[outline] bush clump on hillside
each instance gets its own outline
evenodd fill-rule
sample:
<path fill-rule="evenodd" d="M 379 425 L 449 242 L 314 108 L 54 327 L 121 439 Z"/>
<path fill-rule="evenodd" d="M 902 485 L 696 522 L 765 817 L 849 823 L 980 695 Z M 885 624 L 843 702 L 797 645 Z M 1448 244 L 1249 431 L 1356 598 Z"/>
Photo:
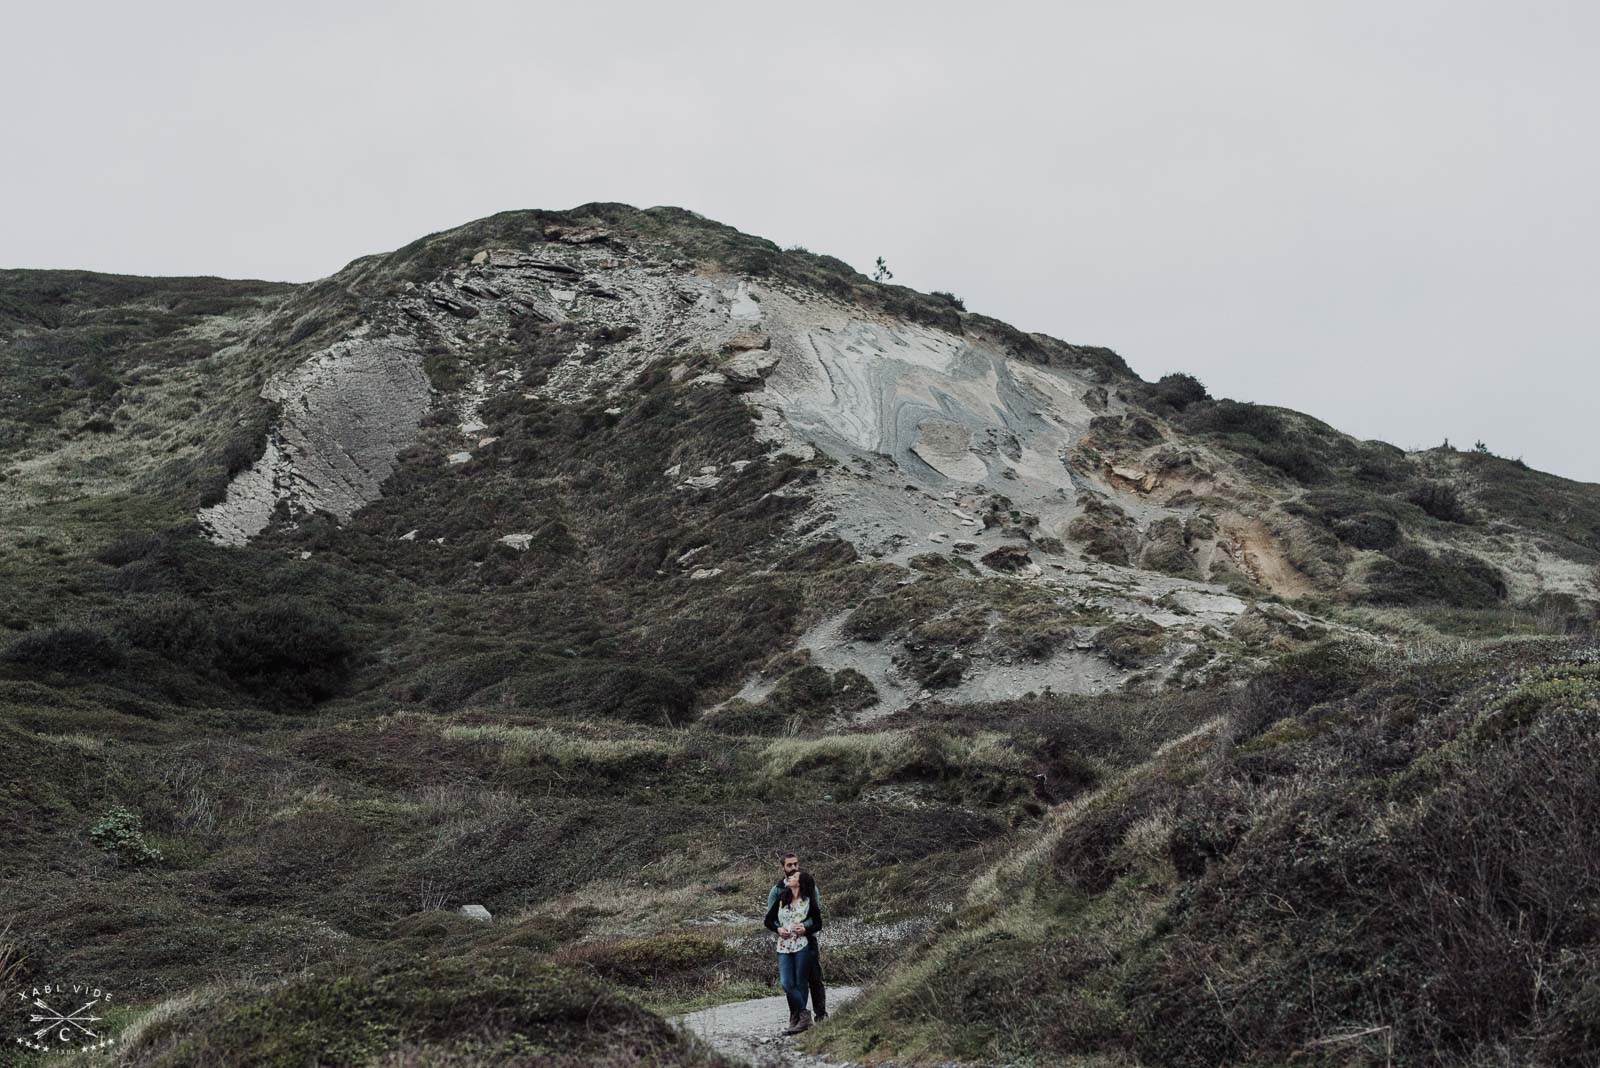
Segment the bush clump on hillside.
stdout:
<path fill-rule="evenodd" d="M 1332 474 L 1317 440 L 1292 427 L 1290 421 L 1273 409 L 1249 403 L 1224 399 L 1189 403 L 1183 413 L 1183 426 L 1192 432 L 1213 434 L 1226 438 L 1235 449 L 1303 484 L 1326 482 Z"/>
<path fill-rule="evenodd" d="M 73 626 L 63 626 L 25 634 L 10 645 L 3 655 L 4 662 L 39 671 L 56 672 L 71 675 L 89 675 L 121 666 L 125 659 L 125 650 L 115 639 L 100 630 Z"/>
<path fill-rule="evenodd" d="M 723 938 L 697 933 L 677 933 L 669 935 L 656 934 L 646 937 L 584 944 L 562 954 L 562 961 L 586 965 L 608 980 L 632 986 L 650 986 L 683 978 L 689 972 L 708 968 L 721 963 L 732 963 L 733 954 Z"/>
<path fill-rule="evenodd" d="M 411 674 L 405 694 L 410 701 L 426 701 L 434 709 L 443 710 L 459 706 L 474 694 L 503 681 L 517 670 L 518 658 L 513 650 L 495 650 L 424 664 Z"/>
<path fill-rule="evenodd" d="M 167 546 L 167 536 L 156 532 L 137 532 L 123 535 L 107 545 L 96 554 L 95 560 L 112 567 L 122 567 L 135 561 L 145 560 L 162 552 Z"/>
<path fill-rule="evenodd" d="M 1368 1035 L 1398 1063 L 1465 1064 L 1492 1050 L 1518 1049 L 1517 1064 L 1584 1065 L 1600 1037 L 1600 1018 L 1592 1012 L 1600 992 L 1600 928 L 1594 921 L 1600 852 L 1588 831 L 1600 817 L 1600 780 L 1591 773 L 1600 754 L 1600 689 L 1592 667 L 1569 666 L 1536 674 L 1506 698 L 1492 702 L 1458 735 L 1442 721 L 1415 728 L 1392 716 L 1416 698 L 1404 687 L 1380 702 L 1380 723 L 1342 729 L 1311 749 L 1362 755 L 1333 782 L 1310 785 L 1307 793 L 1243 831 L 1227 862 L 1213 869 L 1174 914 L 1179 931 L 1130 981 L 1144 984 L 1133 1021 L 1143 1054 L 1173 1064 L 1273 1063 L 1330 1035 L 1350 1034 L 1347 1056 L 1360 1052 Z M 1223 980 L 1210 1007 L 1192 996 L 1211 975 L 1243 962 L 1246 944 L 1271 946 L 1245 966 L 1256 981 Z M 1428 771 L 1414 759 L 1430 749 L 1437 754 Z M 1377 810 L 1397 813 L 1379 825 L 1370 818 Z M 1293 765 L 1274 774 L 1289 781 Z"/>
<path fill-rule="evenodd" d="M 1326 527 L 1343 543 L 1357 549 L 1379 551 L 1393 547 L 1401 542 L 1406 524 L 1417 525 L 1421 518 L 1416 507 L 1401 499 L 1382 495 L 1358 485 L 1333 488 L 1309 493 L 1285 506 L 1288 512 Z"/>
<path fill-rule="evenodd" d="M 1366 550 L 1380 550 L 1389 548 L 1397 544 L 1401 537 L 1400 525 L 1394 517 L 1380 513 L 1364 512 L 1335 522 L 1333 529 L 1338 539 L 1354 548 Z"/>
<path fill-rule="evenodd" d="M 1197 403 L 1211 400 L 1210 396 L 1202 382 L 1193 376 L 1181 373 L 1163 375 L 1157 382 L 1143 387 L 1142 394 L 1147 404 L 1160 409 L 1164 407 L 1180 413 Z"/>
<path fill-rule="evenodd" d="M 1186 376 L 1168 376 L 1159 383 L 1143 386 L 1137 398 L 1152 410 L 1172 420 L 1187 433 L 1208 435 L 1238 454 L 1249 457 L 1304 485 L 1385 485 L 1404 481 L 1409 472 L 1403 451 L 1379 441 L 1358 442 L 1301 413 L 1245 402 L 1205 397 L 1202 385 Z"/>
<path fill-rule="evenodd" d="M 1456 489 L 1447 484 L 1427 480 L 1408 492 L 1406 499 L 1432 517 L 1441 521 L 1462 524 L 1471 523 L 1471 517 L 1465 508 Z"/>
<path fill-rule="evenodd" d="M 1276 722 L 1305 712 L 1314 706 L 1351 692 L 1373 672 L 1372 662 L 1360 649 L 1345 643 L 1327 641 L 1283 657 L 1248 683 L 1234 705 L 1229 720 L 1229 735 L 1235 743 L 1255 737 Z"/>
<path fill-rule="evenodd" d="M 212 664 L 216 656 L 216 626 L 210 612 L 195 602 L 179 596 L 162 594 L 138 599 L 125 611 L 118 625 L 119 633 L 132 647 L 156 654 L 174 662 L 191 666 Z"/>
<path fill-rule="evenodd" d="M 1273 410 L 1259 405 L 1227 399 L 1221 399 L 1202 405 L 1196 405 L 1192 411 L 1187 411 L 1184 426 L 1193 432 L 1248 436 L 1264 443 L 1280 442 L 1285 437 L 1286 429 L 1283 419 Z"/>
<path fill-rule="evenodd" d="M 335 695 L 348 679 L 355 662 L 355 647 L 337 616 L 313 604 L 284 598 L 241 609 L 220 619 L 217 629 L 217 668 L 244 690 L 265 703 L 281 707 L 305 707 Z"/>
<path fill-rule="evenodd" d="M 111 809 L 92 825 L 88 833 L 90 841 L 123 863 L 134 865 L 158 863 L 163 859 L 162 851 L 145 841 L 141 816 L 136 812 L 121 805 Z"/>
<path fill-rule="evenodd" d="M 690 717 L 695 691 L 691 683 L 675 673 L 658 668 L 607 661 L 556 661 L 548 671 L 520 676 L 507 682 L 504 688 L 519 704 L 555 714 L 673 725 L 685 723 Z"/>
<path fill-rule="evenodd" d="M 1094 649 L 1115 665 L 1124 669 L 1132 669 L 1146 666 L 1158 658 L 1165 646 L 1166 638 L 1164 629 L 1153 621 L 1144 619 L 1130 619 L 1108 625 L 1100 629 L 1093 638 Z"/>
<path fill-rule="evenodd" d="M 1436 604 L 1467 608 L 1488 608 L 1504 602 L 1508 592 L 1504 577 L 1498 569 L 1477 556 L 1454 550 L 1431 551 L 1415 545 L 1401 545 L 1391 549 L 1372 566 L 1366 577 L 1368 599 L 1377 604 L 1411 605 Z"/>

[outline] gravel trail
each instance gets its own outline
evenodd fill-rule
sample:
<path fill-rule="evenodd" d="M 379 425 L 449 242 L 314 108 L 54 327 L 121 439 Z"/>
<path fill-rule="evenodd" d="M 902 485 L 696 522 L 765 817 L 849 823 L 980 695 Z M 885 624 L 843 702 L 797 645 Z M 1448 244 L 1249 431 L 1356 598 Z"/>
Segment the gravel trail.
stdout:
<path fill-rule="evenodd" d="M 780 1034 L 788 1022 L 788 1010 L 785 998 L 781 995 L 724 1004 L 673 1018 L 675 1024 L 692 1032 L 725 1055 L 764 1068 L 833 1065 L 838 1063 L 797 1051 L 792 1040 Z M 830 1014 L 847 1004 L 861 993 L 860 987 L 830 985 L 827 991 Z"/>

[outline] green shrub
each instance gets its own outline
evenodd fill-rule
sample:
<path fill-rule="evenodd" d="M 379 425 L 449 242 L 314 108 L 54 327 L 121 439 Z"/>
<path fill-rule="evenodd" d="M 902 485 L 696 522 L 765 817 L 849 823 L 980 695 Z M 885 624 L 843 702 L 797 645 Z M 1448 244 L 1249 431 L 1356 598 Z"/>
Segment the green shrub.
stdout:
<path fill-rule="evenodd" d="M 1086 554 L 1100 561 L 1120 566 L 1129 566 L 1132 562 L 1127 544 L 1138 535 L 1132 521 L 1118 505 L 1095 496 L 1084 496 L 1082 513 L 1074 518 L 1067 529 L 1067 536 L 1082 545 Z"/>
<path fill-rule="evenodd" d="M 311 315 L 301 320 L 294 326 L 285 339 L 285 343 L 292 346 L 316 333 L 324 324 L 320 316 Z"/>
<path fill-rule="evenodd" d="M 1214 401 L 1191 401 L 1179 417 L 1182 426 L 1192 433 L 1217 435 L 1233 450 L 1278 471 L 1303 484 L 1325 483 L 1333 479 L 1336 471 L 1359 466 L 1373 450 L 1357 445 L 1331 428 L 1300 414 L 1227 399 Z"/>
<path fill-rule="evenodd" d="M 947 801 L 1002 805 L 1029 797 L 1033 786 L 1031 770 L 1025 755 L 1009 739 L 992 731 L 958 735 L 936 729 L 779 739 L 766 746 L 764 771 L 772 788 L 781 792 L 791 789 L 814 791 L 817 783 L 827 783 L 835 800 L 850 799 L 871 786 L 885 784 L 926 784 Z"/>
<path fill-rule="evenodd" d="M 495 650 L 423 665 L 413 673 L 406 692 L 410 700 L 427 702 L 431 707 L 441 710 L 456 707 L 475 694 L 508 678 L 519 668 L 519 658 L 512 650 Z"/>
<path fill-rule="evenodd" d="M 915 1049 L 921 1059 L 1050 1064 L 1071 1061 L 1204 1068 L 1213 1065 L 1588 1065 L 1600 1036 L 1600 925 L 1596 823 L 1600 821 L 1600 657 L 1582 643 L 1517 641 L 1428 659 L 1325 644 L 1290 659 L 1254 682 L 1243 696 L 1276 723 L 1257 746 L 1213 747 L 1195 735 L 1049 815 L 1040 837 L 1025 836 L 906 963 L 820 1039 L 827 1051 L 848 1058 Z"/>
<path fill-rule="evenodd" d="M 119 568 L 106 577 L 105 584 L 107 589 L 113 592 L 147 595 L 159 593 L 169 588 L 170 574 L 154 560 L 135 560 Z"/>
<path fill-rule="evenodd" d="M 1330 477 L 1330 471 L 1315 448 L 1299 443 L 1273 443 L 1245 450 L 1247 454 L 1303 484 L 1313 484 L 1325 481 Z"/>
<path fill-rule="evenodd" d="M 1566 557 L 1586 564 L 1600 563 L 1600 498 L 1591 485 L 1529 470 L 1526 466 L 1498 457 L 1469 453 L 1462 456 L 1462 465 L 1470 475 L 1475 503 L 1490 516 L 1542 532 L 1552 539 L 1552 547 Z"/>
<path fill-rule="evenodd" d="M 876 703 L 879 695 L 870 680 L 854 669 L 846 668 L 830 676 L 826 670 L 816 665 L 810 665 L 783 677 L 767 699 L 788 711 L 817 715 L 839 712 L 847 713 L 859 711 Z"/>
<path fill-rule="evenodd" d="M 1485 1064 L 1516 1048 L 1518 1064 L 1588 1064 L 1600 1029 L 1593 1011 L 1600 933 L 1594 922 L 1596 842 L 1590 830 L 1600 818 L 1596 690 L 1582 665 L 1540 671 L 1452 738 L 1464 718 L 1448 712 L 1434 721 L 1374 716 L 1321 736 L 1316 754 L 1274 764 L 1251 756 L 1232 772 L 1283 798 L 1246 831 L 1239 821 L 1248 794 L 1218 783 L 1233 799 L 1223 806 L 1208 794 L 1195 799 L 1209 826 L 1178 825 L 1184 845 L 1216 860 L 1164 916 L 1162 939 L 1121 981 L 1132 1008 L 1125 1032 L 1142 1059 L 1174 1065 L 1289 1063 L 1310 1037 L 1340 1032 L 1370 1036 L 1372 1015 L 1382 1005 L 1385 1026 L 1371 1045 L 1352 1040 L 1345 1063 Z M 1410 699 L 1448 708 L 1449 691 L 1384 679 L 1368 693 L 1385 708 Z"/>
<path fill-rule="evenodd" d="M 1368 441 L 1361 443 L 1356 461 L 1350 473 L 1355 482 L 1380 485 L 1402 481 L 1407 475 L 1409 470 L 1403 450 L 1383 442 Z"/>
<path fill-rule="evenodd" d="M 752 702 L 739 698 L 733 698 L 702 713 L 695 723 L 697 729 L 732 735 L 774 736 L 784 732 L 789 722 L 789 716 L 782 707 L 768 702 Z"/>
<path fill-rule="evenodd" d="M 147 842 L 143 836 L 142 820 L 139 814 L 125 807 L 119 806 L 111 809 L 92 825 L 88 833 L 92 842 L 124 863 L 134 865 L 162 862 L 163 858 L 161 851 Z"/>
<path fill-rule="evenodd" d="M 1310 492 L 1286 505 L 1287 512 L 1327 527 L 1341 542 L 1358 549 L 1381 550 L 1398 544 L 1407 524 L 1418 525 L 1422 518 L 1420 510 L 1408 502 L 1376 493 L 1363 487 L 1346 485 Z"/>
<path fill-rule="evenodd" d="M 936 691 L 956 687 L 961 683 L 965 669 L 965 661 L 960 653 L 950 654 L 938 649 L 922 649 L 909 653 L 902 662 L 909 675 L 925 688 Z"/>

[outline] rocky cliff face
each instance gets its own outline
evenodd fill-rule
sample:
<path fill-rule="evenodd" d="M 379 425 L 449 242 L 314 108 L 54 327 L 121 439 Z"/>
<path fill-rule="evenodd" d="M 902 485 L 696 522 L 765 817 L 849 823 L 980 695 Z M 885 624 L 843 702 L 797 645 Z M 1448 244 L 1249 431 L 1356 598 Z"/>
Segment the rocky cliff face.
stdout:
<path fill-rule="evenodd" d="M 327 281 L 214 309 L 135 351 L 149 358 L 208 344 L 213 355 L 156 377 L 148 365 L 129 368 L 106 433 L 28 439 L 8 489 L 19 501 L 59 492 L 61 472 L 116 474 L 201 495 L 194 515 L 216 542 L 236 546 L 323 514 L 345 527 L 414 471 L 450 470 L 458 497 L 478 492 L 480 468 L 533 485 L 550 475 L 507 416 L 518 403 L 597 413 L 624 425 L 665 398 L 726 397 L 749 415 L 751 444 L 727 436 L 728 463 L 662 456 L 655 492 L 716 498 L 751 469 L 796 462 L 809 470 L 802 510 L 770 544 L 776 553 L 837 541 L 902 577 L 939 579 L 943 605 L 898 608 L 880 640 L 843 604 L 801 619 L 795 647 L 830 672 L 859 671 L 881 697 L 873 716 L 928 696 L 930 677 L 953 699 L 1005 698 L 1044 688 L 1088 693 L 1124 685 L 1191 685 L 1277 649 L 1340 629 L 1374 625 L 1330 606 L 1436 605 L 1449 611 L 1579 615 L 1594 601 L 1600 525 L 1593 494 L 1486 456 L 1402 451 L 1348 438 L 1301 415 L 1211 399 L 1192 382 L 1141 383 L 1112 353 L 1027 334 L 938 298 L 869 282 L 835 260 L 776 248 L 687 213 L 600 205 L 570 213 L 508 213 L 357 262 Z M 712 545 L 678 545 L 667 571 L 737 588 Z M 166 466 L 154 468 L 115 433 L 116 424 L 169 428 Z M 488 510 L 493 543 L 523 550 L 536 543 L 530 520 Z M 420 513 L 403 520 L 441 563 L 457 543 Z M 19 344 L 44 344 L 43 310 L 17 322 Z M 1558 510 L 1525 507 L 1529 478 L 1564 502 Z M 1026 590 L 1036 621 L 1019 627 L 1015 591 Z M 739 695 L 760 701 L 772 680 L 750 677 Z M 1133 623 L 1147 633 L 1103 639 L 1108 627 Z"/>
<path fill-rule="evenodd" d="M 1161 504 L 1148 493 L 1153 476 L 1083 463 L 1080 453 L 1097 425 L 1145 421 L 1104 367 L 1029 361 L 1007 334 L 978 320 L 918 321 L 780 277 L 750 276 L 678 258 L 619 227 L 557 228 L 541 241 L 467 248 L 434 276 L 400 282 L 337 341 L 272 374 L 259 393 L 278 407 L 262 453 L 199 518 L 217 541 L 233 545 L 320 511 L 343 523 L 379 497 L 402 452 L 419 440 L 425 414 L 448 430 L 421 462 L 463 468 L 512 444 L 485 411 L 504 398 L 601 405 L 616 418 L 647 401 L 638 382 L 658 369 L 676 389 L 733 395 L 748 411 L 760 451 L 726 465 L 661 464 L 662 485 L 687 493 L 718 494 L 748 466 L 789 458 L 818 465 L 805 512 L 784 537 L 798 548 L 835 539 L 907 576 L 948 573 L 943 603 L 914 609 L 879 640 L 849 634 L 847 608 L 812 620 L 793 645 L 814 666 L 864 675 L 880 698 L 861 716 L 883 716 L 939 689 L 952 700 L 1003 699 L 1039 691 L 1100 692 L 1139 674 L 1153 685 L 1226 669 L 1269 644 L 1321 636 L 1327 625 L 1279 607 L 1270 619 L 1213 580 L 1251 573 L 1270 591 L 1294 592 L 1301 580 L 1277 560 L 1270 536 L 1250 545 L 1203 507 Z M 1041 636 L 1020 652 L 1003 602 L 1028 587 Z M 750 678 L 736 700 L 760 702 L 772 690 L 772 679 Z M 432 387 L 422 370 L 426 352 L 456 368 Z M 1085 554 L 1085 529 L 1116 542 L 1117 553 Z M 692 571 L 703 581 L 729 582 L 705 556 Z M 524 549 L 534 535 L 507 528 L 496 539 Z M 1119 641 L 1106 628 L 1132 621 L 1141 629 Z"/>
<path fill-rule="evenodd" d="M 700 257 L 685 235 L 717 227 L 679 212 L 664 239 L 647 213 L 611 210 L 518 226 L 475 224 L 383 260 L 360 261 L 336 281 L 362 298 L 356 326 L 266 381 L 259 395 L 279 406 L 262 454 L 200 518 L 216 539 L 231 545 L 320 510 L 344 523 L 376 498 L 427 420 L 442 427 L 409 462 L 463 468 L 516 446 L 486 412 L 503 398 L 602 408 L 615 419 L 649 402 L 652 388 L 732 394 L 749 412 L 759 450 L 726 465 L 661 463 L 662 487 L 715 495 L 749 466 L 788 458 L 816 465 L 805 511 L 781 539 L 793 548 L 835 539 L 907 576 L 941 576 L 942 603 L 908 609 L 883 633 L 864 638 L 849 609 L 810 619 L 793 648 L 829 672 L 860 672 L 879 694 L 868 718 L 931 696 L 930 680 L 951 700 L 995 700 L 1039 691 L 1096 692 L 1125 685 L 1197 684 L 1271 652 L 1351 627 L 1277 602 L 1284 597 L 1375 603 L 1434 600 L 1479 609 L 1502 603 L 1582 605 L 1596 596 L 1585 545 L 1565 553 L 1547 536 L 1512 522 L 1441 523 L 1420 512 L 1403 494 L 1438 470 L 1438 459 L 1353 441 L 1308 421 L 1356 466 L 1382 466 L 1377 486 L 1334 472 L 1306 485 L 1251 451 L 1262 441 L 1280 442 L 1301 417 L 1259 409 L 1272 431 L 1208 431 L 1195 412 L 1224 409 L 1200 392 L 1179 402 L 1128 374 L 1114 355 L 1021 333 L 932 297 L 897 306 L 858 275 L 845 286 L 831 260 L 823 273 L 762 261 L 760 270 L 735 270 L 754 238 Z M 1350 512 L 1408 544 L 1406 554 L 1346 534 Z M 1017 644 L 1014 590 L 1033 602 L 1032 644 Z M 730 582 L 707 554 L 691 570 L 698 581 Z M 760 702 L 774 683 L 752 676 L 736 699 Z M 526 549 L 534 534 L 507 528 L 496 539 Z"/>
<path fill-rule="evenodd" d="M 260 390 L 260 398 L 276 404 L 278 413 L 263 455 L 231 481 L 223 501 L 199 511 L 199 519 L 222 544 L 241 545 L 264 529 L 281 503 L 290 514 L 325 511 L 344 521 L 380 495 L 383 482 L 393 472 L 399 452 L 414 440 L 419 421 L 428 409 L 432 394 L 413 339 L 399 336 L 369 340 L 358 332 L 284 373 L 277 374 Z"/>

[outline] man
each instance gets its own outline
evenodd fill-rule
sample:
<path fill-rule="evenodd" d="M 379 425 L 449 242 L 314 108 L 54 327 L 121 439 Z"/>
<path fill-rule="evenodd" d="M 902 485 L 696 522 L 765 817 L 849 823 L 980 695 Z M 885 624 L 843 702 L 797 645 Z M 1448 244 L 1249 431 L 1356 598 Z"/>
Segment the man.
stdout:
<path fill-rule="evenodd" d="M 820 945 L 819 943 L 815 964 L 809 976 L 809 993 L 815 1021 L 819 1023 L 827 1017 L 824 985 L 820 957 Z M 785 880 L 794 873 L 800 870 L 800 859 L 795 852 L 785 852 L 781 857 L 783 874 L 770 890 L 766 906 L 770 910 L 784 889 Z M 815 898 L 820 909 L 820 887 L 815 892 Z"/>

